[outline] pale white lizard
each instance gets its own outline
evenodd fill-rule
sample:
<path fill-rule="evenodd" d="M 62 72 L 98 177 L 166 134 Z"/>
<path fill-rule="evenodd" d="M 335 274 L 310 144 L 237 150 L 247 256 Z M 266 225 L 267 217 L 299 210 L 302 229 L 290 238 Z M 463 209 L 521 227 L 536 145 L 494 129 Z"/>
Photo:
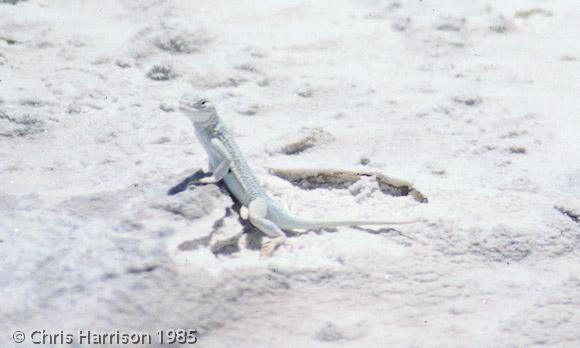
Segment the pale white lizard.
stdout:
<path fill-rule="evenodd" d="M 212 103 L 206 99 L 199 99 L 187 94 L 180 99 L 179 108 L 193 123 L 197 137 L 207 153 L 209 158 L 209 168 L 212 174 L 198 181 L 202 183 L 216 183 L 223 179 L 229 191 L 242 205 L 241 214 L 242 218 L 249 219 L 250 223 L 269 237 L 273 239 L 263 244 L 261 251 L 261 255 L 269 255 L 280 245 L 286 241 L 286 234 L 281 230 L 310 229 L 340 226 L 367 225 L 392 225 L 413 223 L 418 221 L 367 221 L 345 220 L 327 221 L 306 219 L 295 216 L 283 208 L 267 194 L 257 180 L 231 135 L 218 115 L 216 110 Z"/>

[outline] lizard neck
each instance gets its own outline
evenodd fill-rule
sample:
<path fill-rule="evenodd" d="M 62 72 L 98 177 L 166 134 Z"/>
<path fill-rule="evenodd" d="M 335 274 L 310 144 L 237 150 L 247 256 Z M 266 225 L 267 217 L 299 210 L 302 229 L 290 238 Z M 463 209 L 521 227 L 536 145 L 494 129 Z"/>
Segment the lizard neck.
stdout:
<path fill-rule="evenodd" d="M 216 127 L 219 123 L 220 122 L 219 118 L 216 113 L 213 113 L 207 120 L 200 122 L 196 121 L 192 121 L 195 128 L 202 129 L 212 129 Z"/>

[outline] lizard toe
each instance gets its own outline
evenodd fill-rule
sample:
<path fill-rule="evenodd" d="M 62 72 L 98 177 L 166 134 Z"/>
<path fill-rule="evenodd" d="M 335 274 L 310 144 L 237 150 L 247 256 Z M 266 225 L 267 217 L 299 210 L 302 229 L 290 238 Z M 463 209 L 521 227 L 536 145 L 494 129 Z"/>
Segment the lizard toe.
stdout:
<path fill-rule="evenodd" d="M 265 242 L 262 246 L 260 250 L 260 256 L 263 257 L 271 257 L 274 251 L 281 245 L 286 243 L 285 238 L 277 238 L 272 240 Z"/>

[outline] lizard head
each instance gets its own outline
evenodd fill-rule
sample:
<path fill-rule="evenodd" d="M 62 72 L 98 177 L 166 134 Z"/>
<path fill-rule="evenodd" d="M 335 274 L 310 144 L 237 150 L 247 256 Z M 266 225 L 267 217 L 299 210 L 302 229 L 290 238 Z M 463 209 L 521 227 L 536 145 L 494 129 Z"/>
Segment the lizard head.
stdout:
<path fill-rule="evenodd" d="M 179 104 L 179 108 L 192 122 L 201 123 L 206 122 L 214 116 L 216 112 L 215 108 L 212 103 L 208 100 L 204 98 L 200 99 L 188 94 L 184 94 L 180 100 Z"/>

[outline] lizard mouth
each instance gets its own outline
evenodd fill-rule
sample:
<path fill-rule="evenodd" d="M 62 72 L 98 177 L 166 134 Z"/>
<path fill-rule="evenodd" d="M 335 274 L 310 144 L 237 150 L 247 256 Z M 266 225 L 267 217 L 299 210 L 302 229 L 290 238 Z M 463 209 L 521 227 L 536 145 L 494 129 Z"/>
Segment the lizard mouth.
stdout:
<path fill-rule="evenodd" d="M 197 109 L 193 107 L 192 107 L 189 105 L 184 104 L 180 104 L 179 107 L 180 110 L 183 111 L 197 111 Z"/>
<path fill-rule="evenodd" d="M 183 95 L 179 102 L 179 108 L 183 111 L 199 111 L 199 108 L 197 104 L 198 100 L 198 98 L 196 98 L 192 95 L 184 94 L 186 95 Z"/>
<path fill-rule="evenodd" d="M 200 111 L 200 109 L 194 105 L 191 104 L 194 104 L 187 100 L 182 100 L 179 105 L 179 109 L 182 111 Z"/>

